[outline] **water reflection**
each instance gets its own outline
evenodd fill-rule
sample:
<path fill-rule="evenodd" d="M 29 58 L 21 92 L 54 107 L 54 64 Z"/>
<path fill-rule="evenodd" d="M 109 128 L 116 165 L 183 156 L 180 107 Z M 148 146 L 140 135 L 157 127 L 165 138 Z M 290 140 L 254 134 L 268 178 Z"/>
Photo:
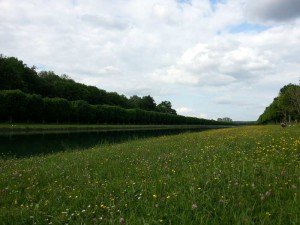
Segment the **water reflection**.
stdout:
<path fill-rule="evenodd" d="M 4 157 L 26 157 L 35 155 L 48 154 L 61 151 L 69 151 L 77 149 L 84 149 L 95 146 L 106 144 L 123 142 L 129 140 L 165 135 L 178 134 L 183 132 L 202 131 L 205 129 L 194 129 L 192 130 L 151 130 L 129 131 L 99 131 L 79 132 L 49 133 L 27 134 L 12 134 L 0 135 L 0 154 Z"/>

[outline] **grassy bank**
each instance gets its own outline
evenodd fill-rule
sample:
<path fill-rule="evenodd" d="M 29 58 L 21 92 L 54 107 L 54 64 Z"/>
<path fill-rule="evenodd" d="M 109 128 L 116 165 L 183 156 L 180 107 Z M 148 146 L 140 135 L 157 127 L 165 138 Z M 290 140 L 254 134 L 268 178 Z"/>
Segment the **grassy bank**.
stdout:
<path fill-rule="evenodd" d="M 254 126 L 215 130 L 199 133 L 192 133 L 133 141 L 121 144 L 111 145 L 96 149 L 56 154 L 43 157 L 36 157 L 21 159 L 0 160 L 0 224 L 273 224 L 299 224 L 299 202 L 297 193 L 299 188 L 299 164 L 300 126 L 283 129 L 278 126 Z"/>
<path fill-rule="evenodd" d="M 0 126 L 0 133 L 7 132 L 25 132 L 54 131 L 80 131 L 103 130 L 147 130 L 170 129 L 182 129 L 211 128 L 216 128 L 229 127 L 231 126 L 217 125 L 112 125 L 78 124 L 24 124 L 18 123 L 14 124 L 6 123 L 2 123 Z"/>

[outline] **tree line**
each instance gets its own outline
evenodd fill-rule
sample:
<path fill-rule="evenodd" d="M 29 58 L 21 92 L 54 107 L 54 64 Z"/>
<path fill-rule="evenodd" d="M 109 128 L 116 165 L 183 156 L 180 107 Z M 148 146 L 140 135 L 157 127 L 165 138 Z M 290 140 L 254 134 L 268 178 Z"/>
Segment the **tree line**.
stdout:
<path fill-rule="evenodd" d="M 0 90 L 0 121 L 4 122 L 8 121 L 13 122 L 24 122 L 47 123 L 86 123 L 109 124 L 203 124 L 211 125 L 216 124 L 220 125 L 222 124 L 226 125 L 226 122 L 219 122 L 212 120 L 201 119 L 192 117 L 187 117 L 168 113 L 164 113 L 139 109 L 127 109 L 119 106 L 101 105 L 94 105 L 82 100 L 68 101 L 67 99 L 55 97 L 56 98 L 42 97 L 41 95 L 24 93 L 20 90 Z"/>
<path fill-rule="evenodd" d="M 51 71 L 45 71 L 37 72 L 35 67 L 29 67 L 20 60 L 14 57 L 5 57 L 0 54 L 0 90 L 14 90 L 18 89 L 26 93 L 33 94 L 37 94 L 43 97 L 55 98 L 56 97 L 65 99 L 69 101 L 83 100 L 90 104 L 97 105 L 109 105 L 118 106 L 129 109 L 133 108 L 145 110 L 176 114 L 176 112 L 172 107 L 171 101 L 163 101 L 159 104 L 156 104 L 154 100 L 150 95 L 141 97 L 135 95 L 129 98 L 124 95 L 121 95 L 115 92 L 108 92 L 94 86 L 90 86 L 76 82 L 67 75 L 64 74 L 60 76 Z"/>
<path fill-rule="evenodd" d="M 129 98 L 114 92 L 107 92 L 94 86 L 90 86 L 76 82 L 66 75 L 59 76 L 51 71 L 47 71 L 37 72 L 35 67 L 29 67 L 20 60 L 14 57 L 5 57 L 0 54 L 0 122 L 20 122 L 53 123 L 86 123 L 109 124 L 229 124 L 227 123 L 177 115 L 176 111 L 172 108 L 172 103 L 166 100 L 157 105 L 154 100 L 150 95 L 141 97 L 134 95 Z"/>
<path fill-rule="evenodd" d="M 289 84 L 281 88 L 278 95 L 269 106 L 265 109 L 263 113 L 258 119 L 258 123 L 264 124 L 269 123 L 273 123 L 290 122 L 294 121 L 296 122 L 300 120 L 300 83 L 299 85 L 295 84 Z"/>

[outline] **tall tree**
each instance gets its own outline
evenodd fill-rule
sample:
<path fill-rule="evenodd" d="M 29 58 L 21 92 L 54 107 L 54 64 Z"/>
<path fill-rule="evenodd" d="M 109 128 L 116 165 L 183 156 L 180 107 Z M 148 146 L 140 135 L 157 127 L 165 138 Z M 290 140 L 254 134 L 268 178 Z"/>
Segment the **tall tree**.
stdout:
<path fill-rule="evenodd" d="M 293 84 L 289 84 L 281 88 L 278 97 L 274 98 L 273 102 L 267 107 L 266 108 L 262 115 L 259 117 L 258 122 L 262 123 L 275 122 L 285 121 L 298 120 L 300 119 L 300 85 Z"/>
<path fill-rule="evenodd" d="M 165 113 L 176 114 L 177 114 L 176 111 L 177 110 L 172 109 L 172 105 L 170 101 L 162 101 L 161 103 L 157 105 L 157 111 Z"/>
<path fill-rule="evenodd" d="M 156 109 L 156 104 L 153 98 L 150 95 L 142 97 L 141 101 L 140 106 L 141 109 L 151 111 L 155 111 Z"/>

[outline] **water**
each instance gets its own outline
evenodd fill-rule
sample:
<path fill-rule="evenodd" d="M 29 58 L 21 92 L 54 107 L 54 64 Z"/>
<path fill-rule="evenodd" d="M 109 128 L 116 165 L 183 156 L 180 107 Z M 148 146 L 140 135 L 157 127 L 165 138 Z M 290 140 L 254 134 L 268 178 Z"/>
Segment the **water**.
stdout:
<path fill-rule="evenodd" d="M 191 130 L 151 130 L 129 131 L 100 131 L 78 132 L 67 132 L 45 133 L 29 134 L 31 133 L 19 134 L 0 134 L 0 153 L 1 157 L 25 157 L 48 154 L 63 151 L 69 151 L 81 149 L 85 149 L 96 146 L 100 146 L 104 144 L 118 143 L 130 140 L 165 135 L 179 134 L 179 133 L 195 131 L 202 131 L 205 129 L 195 129 Z"/>

